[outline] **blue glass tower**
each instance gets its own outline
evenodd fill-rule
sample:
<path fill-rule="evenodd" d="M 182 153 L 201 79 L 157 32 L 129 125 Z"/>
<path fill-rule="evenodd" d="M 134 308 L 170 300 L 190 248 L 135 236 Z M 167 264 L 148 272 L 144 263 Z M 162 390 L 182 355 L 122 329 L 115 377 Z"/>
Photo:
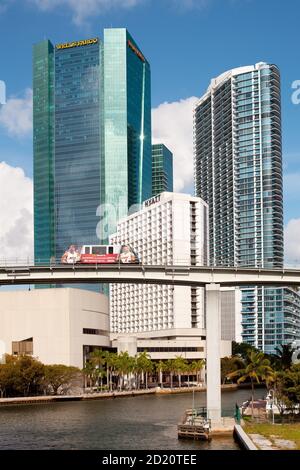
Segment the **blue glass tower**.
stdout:
<path fill-rule="evenodd" d="M 97 243 L 96 228 L 99 219 L 95 214 L 100 201 L 101 187 L 100 169 L 101 163 L 101 146 L 102 138 L 101 131 L 103 122 L 101 118 L 102 110 L 100 92 L 102 86 L 101 75 L 101 45 L 99 40 L 95 39 L 92 43 L 84 46 L 61 49 L 56 47 L 55 56 L 55 106 L 54 121 L 55 133 L 54 156 L 55 206 L 55 253 L 58 260 L 70 243 L 87 244 Z"/>
<path fill-rule="evenodd" d="M 42 264 L 49 261 L 55 254 L 55 236 L 54 232 L 55 228 L 54 207 L 54 121 L 53 117 L 54 107 L 54 49 L 52 45 L 49 41 L 44 41 L 34 46 L 33 54 L 33 91 L 33 138 L 34 160 L 34 249 L 35 263 Z"/>
<path fill-rule="evenodd" d="M 259 63 L 254 66 L 242 67 L 227 72 L 212 80 L 207 92 L 200 99 L 196 107 L 194 119 L 195 149 L 195 183 L 196 195 L 201 197 L 209 204 L 210 256 L 211 264 L 225 266 L 252 266 L 268 268 L 283 267 L 283 215 L 280 81 L 279 71 L 277 66 L 264 63 Z M 286 289 L 250 287 L 242 290 L 242 337 L 244 341 L 269 353 L 273 353 L 276 347 L 298 338 L 299 332 L 295 327 L 300 317 L 299 304 L 296 293 Z M 293 313 L 290 308 L 292 300 L 295 306 Z M 285 295 L 289 300 L 285 302 Z"/>
<path fill-rule="evenodd" d="M 115 231 L 118 220 L 128 214 L 128 209 L 134 205 L 138 205 L 151 196 L 152 192 L 152 165 L 151 142 L 151 100 L 150 77 L 150 65 L 131 36 L 126 29 L 104 29 L 104 120 L 105 126 L 104 149 L 104 167 L 105 177 L 104 200 L 107 206 L 105 219 L 103 240 Z"/>
<path fill-rule="evenodd" d="M 171 151 L 163 144 L 153 144 L 152 147 L 152 195 L 154 196 L 161 193 L 165 191 L 173 192 L 173 155 Z"/>
<path fill-rule="evenodd" d="M 130 206 L 140 204 L 151 196 L 152 182 L 151 129 L 150 65 L 126 29 L 109 29 L 104 31 L 104 42 L 97 38 L 61 44 L 54 46 L 48 40 L 35 45 L 33 50 L 34 154 L 34 179 L 35 255 L 36 263 L 48 263 L 51 258 L 59 259 L 70 244 L 85 244 L 106 243 L 119 218 L 127 214 Z"/>

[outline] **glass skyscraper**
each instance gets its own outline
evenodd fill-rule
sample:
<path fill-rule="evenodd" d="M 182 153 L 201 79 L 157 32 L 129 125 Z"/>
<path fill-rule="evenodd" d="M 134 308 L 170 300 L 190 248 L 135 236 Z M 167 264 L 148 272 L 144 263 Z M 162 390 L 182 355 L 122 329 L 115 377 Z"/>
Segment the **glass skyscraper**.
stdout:
<path fill-rule="evenodd" d="M 154 196 L 161 193 L 165 191 L 169 192 L 173 192 L 173 155 L 171 151 L 163 144 L 153 144 L 152 147 L 152 195 Z"/>
<path fill-rule="evenodd" d="M 64 49 L 56 49 L 55 56 L 55 102 L 54 117 L 55 137 L 54 141 L 55 199 L 55 252 L 56 258 L 60 258 L 65 249 L 72 243 L 89 244 L 97 244 L 96 227 L 99 219 L 96 215 L 96 209 L 100 202 L 101 182 L 100 176 L 101 154 L 101 127 L 103 123 L 101 119 L 102 110 L 100 96 L 101 84 L 101 45 L 96 38 L 94 43 L 83 46 Z"/>
<path fill-rule="evenodd" d="M 151 147 L 150 67 L 142 53 L 126 29 L 109 29 L 104 31 L 104 41 L 96 38 L 53 46 L 47 39 L 33 47 L 34 177 L 34 207 L 35 263 L 46 263 L 52 258 L 59 259 L 70 244 L 87 244 L 104 243 L 115 228 L 118 219 L 128 213 L 129 207 L 151 197 L 152 184 Z"/>
<path fill-rule="evenodd" d="M 131 36 L 126 29 L 104 29 L 104 121 L 105 125 L 104 148 L 104 173 L 105 177 L 104 200 L 107 206 L 105 217 L 103 239 L 115 231 L 117 221 L 128 214 L 128 208 L 131 208 L 131 212 L 136 210 L 135 205 L 141 205 L 143 201 L 151 197 L 152 191 L 151 119 L 150 65 Z"/>
<path fill-rule="evenodd" d="M 283 267 L 283 216 L 280 81 L 279 69 L 275 66 L 264 63 L 259 63 L 254 66 L 241 67 L 227 72 L 212 80 L 208 90 L 196 105 L 194 117 L 195 177 L 195 187 L 196 195 L 201 197 L 209 204 L 210 258 L 211 264 L 221 266 L 253 266 L 267 268 Z M 287 295 L 295 300 L 294 312 L 287 312 L 284 297 L 290 289 L 260 288 L 242 289 L 242 335 L 243 341 L 270 353 L 280 344 L 288 343 L 300 335 L 295 325 L 299 323 L 299 306 L 293 290 Z"/>
<path fill-rule="evenodd" d="M 33 78 L 33 123 L 34 133 L 33 137 L 34 159 L 34 244 L 35 262 L 41 264 L 50 260 L 55 254 L 54 185 L 54 121 L 53 116 L 54 104 L 54 49 L 49 41 L 45 41 L 36 45 L 33 52 L 34 69 Z"/>

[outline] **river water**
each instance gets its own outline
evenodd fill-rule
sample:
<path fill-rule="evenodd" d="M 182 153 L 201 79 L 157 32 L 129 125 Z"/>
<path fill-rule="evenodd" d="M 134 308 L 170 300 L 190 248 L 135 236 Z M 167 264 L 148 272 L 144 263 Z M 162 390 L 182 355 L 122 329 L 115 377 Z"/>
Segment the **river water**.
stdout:
<path fill-rule="evenodd" d="M 90 450 L 94 449 L 115 450 L 133 449 L 156 450 L 195 450 L 238 449 L 238 446 L 231 437 L 214 438 L 210 443 L 200 441 L 182 440 L 177 440 L 177 423 L 186 409 L 192 407 L 192 393 L 167 395 L 154 395 L 76 402 L 42 404 L 12 405 L 0 407 L 0 449 L 43 449 Z M 222 397 L 223 416 L 233 416 L 235 404 L 240 404 L 251 396 L 248 389 L 232 392 L 223 392 Z M 195 392 L 195 406 L 205 406 L 205 392 Z M 256 390 L 256 397 L 261 398 L 264 394 L 264 390 Z"/>

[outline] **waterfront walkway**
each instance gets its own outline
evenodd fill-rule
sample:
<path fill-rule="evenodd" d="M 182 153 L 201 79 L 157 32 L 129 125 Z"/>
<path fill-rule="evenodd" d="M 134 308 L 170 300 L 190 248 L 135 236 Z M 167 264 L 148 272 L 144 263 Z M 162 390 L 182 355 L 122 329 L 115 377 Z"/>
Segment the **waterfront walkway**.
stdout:
<path fill-rule="evenodd" d="M 108 398 L 114 398 L 156 394 L 169 394 L 188 393 L 193 391 L 198 392 L 205 392 L 207 387 L 203 386 L 204 387 L 196 387 L 166 388 L 157 388 L 138 390 L 119 391 L 109 392 L 102 392 L 86 393 L 74 395 L 65 395 L 45 396 L 25 397 L 3 398 L 0 399 L 0 406 L 7 405 L 30 404 L 58 402 L 78 401 L 89 400 L 94 400 Z M 234 391 L 238 389 L 237 385 L 233 384 L 223 385 L 222 390 Z"/>

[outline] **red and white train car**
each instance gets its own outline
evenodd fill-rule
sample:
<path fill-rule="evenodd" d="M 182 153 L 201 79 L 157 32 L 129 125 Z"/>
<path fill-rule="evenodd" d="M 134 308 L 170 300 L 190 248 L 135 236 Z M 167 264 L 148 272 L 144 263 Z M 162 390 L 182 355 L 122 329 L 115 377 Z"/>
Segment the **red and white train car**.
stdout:
<path fill-rule="evenodd" d="M 75 245 L 71 245 L 62 256 L 61 261 L 64 264 L 106 264 L 123 263 L 121 264 L 130 263 L 139 263 L 138 257 L 130 245 L 83 245 L 79 247 Z"/>

